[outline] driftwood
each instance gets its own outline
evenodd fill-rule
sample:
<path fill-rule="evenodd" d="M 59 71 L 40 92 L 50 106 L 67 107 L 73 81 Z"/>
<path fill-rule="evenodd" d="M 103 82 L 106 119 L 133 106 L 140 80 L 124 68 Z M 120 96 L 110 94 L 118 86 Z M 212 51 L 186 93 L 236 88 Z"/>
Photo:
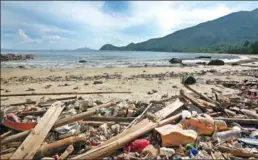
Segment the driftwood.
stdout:
<path fill-rule="evenodd" d="M 241 124 L 249 124 L 258 125 L 258 120 L 256 119 L 247 119 L 233 118 L 228 118 L 218 117 L 214 117 L 215 120 L 222 120 L 228 123 L 233 123 L 233 122 Z"/>
<path fill-rule="evenodd" d="M 172 100 L 173 99 L 178 98 L 178 96 L 171 96 L 173 97 L 166 98 L 159 100 L 152 100 L 149 102 L 154 104 L 157 103 L 161 103 Z"/>
<path fill-rule="evenodd" d="M 246 158 L 253 157 L 258 158 L 258 154 L 256 153 L 257 154 L 249 152 L 248 152 L 242 149 L 237 148 L 233 148 L 225 146 L 221 146 L 223 145 L 219 146 L 218 145 L 218 150 L 220 150 L 222 152 L 228 152 L 235 156 L 243 157 Z"/>
<path fill-rule="evenodd" d="M 256 111 L 252 111 L 245 109 L 240 109 L 241 112 L 249 116 L 258 120 L 258 114 L 256 113 L 254 112 Z"/>
<path fill-rule="evenodd" d="M 102 122 L 92 121 L 80 121 L 79 123 L 83 125 L 99 126 L 100 126 L 106 123 L 108 126 L 116 124 L 125 125 L 129 125 L 129 123 L 127 122 L 123 122 L 109 121 Z"/>
<path fill-rule="evenodd" d="M 36 116 L 40 116 L 44 114 L 44 112 L 45 114 L 47 110 L 39 110 L 37 111 L 27 111 L 19 112 L 17 115 L 20 117 L 24 117 L 30 115 Z"/>
<path fill-rule="evenodd" d="M 67 158 L 74 150 L 74 149 L 73 145 L 68 146 L 67 148 L 59 158 L 62 160 Z"/>
<path fill-rule="evenodd" d="M 152 103 L 150 103 L 146 109 L 142 112 L 142 114 L 137 117 L 125 128 L 123 132 L 139 121 L 141 118 L 142 120 L 142 118 L 144 115 L 152 105 Z"/>
<path fill-rule="evenodd" d="M 67 97 L 57 98 L 51 99 L 45 103 L 49 103 L 49 101 L 54 102 L 55 101 L 59 101 L 72 99 L 76 99 L 78 97 L 76 96 L 69 96 L 71 97 Z M 7 106 L 15 106 L 22 105 L 31 104 L 35 104 L 38 102 L 36 101 L 30 101 L 26 102 L 15 103 L 4 105 Z"/>
<path fill-rule="evenodd" d="M 136 118 L 134 117 L 113 117 L 109 116 L 105 117 L 97 116 L 91 116 L 93 117 L 88 117 L 83 120 L 92 121 L 108 121 L 123 122 L 130 122 L 134 120 Z"/>
<path fill-rule="evenodd" d="M 193 96 L 187 93 L 182 90 L 180 90 L 180 95 L 184 98 L 188 100 L 195 105 L 199 107 L 200 107 L 201 110 L 205 112 L 205 110 L 206 112 L 208 108 L 212 108 L 206 104 L 205 104 L 197 99 Z"/>
<path fill-rule="evenodd" d="M 99 159 L 112 153 L 136 138 L 142 135 L 163 124 L 162 122 L 155 122 L 151 121 L 148 119 L 143 119 L 142 121 L 133 126 L 127 130 L 108 140 L 96 148 L 91 150 L 87 152 L 72 158 L 73 159 Z M 156 115 L 158 119 L 163 119 L 169 115 L 175 112 L 175 111 L 183 106 L 183 103 L 177 99 L 175 102 L 155 113 L 155 117 Z M 176 119 L 178 119 L 178 115 L 170 119 L 172 121 Z M 168 120 L 164 122 L 168 123 Z"/>
<path fill-rule="evenodd" d="M 60 92 L 58 93 L 29 93 L 13 94 L 1 94 L 1 97 L 6 97 L 21 96 L 35 96 L 50 95 L 76 95 L 87 94 L 85 95 L 90 94 L 124 94 L 122 93 L 128 94 L 128 93 L 130 94 L 131 92 Z"/>
<path fill-rule="evenodd" d="M 12 156 L 11 159 L 32 159 L 36 153 L 36 152 L 46 137 L 48 133 L 51 129 L 58 117 L 64 109 L 65 105 L 64 105 L 59 101 L 52 104 L 52 105 L 44 115 L 41 120 L 30 133 L 20 146 Z"/>
<path fill-rule="evenodd" d="M 72 136 L 74 137 L 71 137 L 56 141 L 52 143 L 48 144 L 44 144 L 37 150 L 34 158 L 38 159 L 42 157 L 51 155 L 57 150 L 61 150 L 70 145 L 81 142 L 85 142 L 86 140 L 87 139 L 76 136 Z M 6 154 L 2 156 L 1 155 L 1 160 L 3 156 L 4 159 L 8 159 L 15 153 L 8 153 L 10 154 Z"/>
<path fill-rule="evenodd" d="M 53 129 L 54 129 L 63 125 L 64 125 L 78 121 L 83 119 L 87 117 L 88 116 L 94 115 L 98 109 L 111 106 L 115 103 L 108 103 L 106 104 L 105 104 L 91 108 L 89 111 L 85 112 L 69 117 L 56 121 L 56 122 L 52 128 Z M 22 132 L 21 132 L 17 134 L 9 136 L 9 137 L 4 138 L 1 142 L 1 144 L 5 144 L 10 142 L 15 141 L 19 139 L 22 139 L 27 136 L 30 132 L 30 130 Z"/>
<path fill-rule="evenodd" d="M 206 101 L 212 103 L 219 105 L 217 101 L 216 103 L 216 101 L 211 99 L 200 93 L 193 89 L 189 86 L 188 85 L 184 85 L 184 87 L 188 89 L 199 96 Z"/>

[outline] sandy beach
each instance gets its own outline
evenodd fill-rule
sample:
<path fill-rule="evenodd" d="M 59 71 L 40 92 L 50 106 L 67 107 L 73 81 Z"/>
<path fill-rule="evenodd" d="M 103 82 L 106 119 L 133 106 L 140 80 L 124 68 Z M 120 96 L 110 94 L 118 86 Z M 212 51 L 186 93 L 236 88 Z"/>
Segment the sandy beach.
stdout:
<path fill-rule="evenodd" d="M 222 80 L 232 80 L 255 79 L 255 77 L 251 77 L 247 75 L 246 70 L 251 72 L 256 69 L 251 66 L 256 66 L 258 62 L 253 62 L 251 63 L 246 63 L 236 66 L 232 66 L 228 64 L 221 66 L 204 66 L 202 65 L 189 67 L 189 66 L 184 67 L 180 66 L 172 67 L 152 67 L 130 68 L 86 68 L 64 69 L 1 69 L 1 94 L 18 93 L 23 93 L 42 92 L 46 93 L 57 92 L 95 92 L 106 91 L 133 92 L 129 94 L 105 94 L 79 95 L 85 98 L 90 98 L 97 99 L 102 101 L 117 100 L 121 99 L 140 100 L 148 101 L 161 99 L 163 97 L 177 95 L 180 89 L 184 88 L 181 83 L 181 79 L 184 74 L 192 74 L 197 79 L 197 83 L 192 87 L 203 93 L 211 95 L 211 88 L 215 88 L 224 92 L 225 94 L 235 92 L 234 90 L 218 85 L 205 84 L 207 80 L 213 80 L 217 79 Z M 1 97 L 1 104 L 5 105 L 13 103 L 17 103 L 26 101 L 29 98 L 25 96 L 23 97 Z M 43 96 L 30 96 L 30 100 L 38 100 Z M 65 97 L 68 95 L 62 96 L 45 96 L 50 98 Z M 28 91 L 29 88 L 34 89 L 34 91 Z M 252 58 L 257 58 L 257 56 L 252 56 Z M 245 75 L 240 73 L 246 73 Z"/>

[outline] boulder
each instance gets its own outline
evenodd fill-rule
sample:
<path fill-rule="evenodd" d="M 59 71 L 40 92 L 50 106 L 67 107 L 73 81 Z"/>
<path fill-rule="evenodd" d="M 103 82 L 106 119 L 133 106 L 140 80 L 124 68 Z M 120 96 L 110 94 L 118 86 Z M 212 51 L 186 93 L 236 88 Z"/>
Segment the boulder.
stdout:
<path fill-rule="evenodd" d="M 211 59 L 211 56 L 197 56 L 199 57 L 194 57 L 197 59 Z"/>
<path fill-rule="evenodd" d="M 86 63 L 88 61 L 84 60 L 79 60 L 79 63 Z"/>
<path fill-rule="evenodd" d="M 206 62 L 198 62 L 195 64 L 202 65 L 206 65 Z"/>
<path fill-rule="evenodd" d="M 224 65 L 225 64 L 223 60 L 215 59 L 217 60 L 212 60 L 207 64 L 210 65 Z"/>
<path fill-rule="evenodd" d="M 182 60 L 177 58 L 173 58 L 168 61 L 172 64 L 181 63 L 182 63 Z"/>
<path fill-rule="evenodd" d="M 184 78 L 183 76 L 182 83 L 182 84 L 191 85 L 196 83 L 196 79 L 192 76 L 185 76 Z"/>

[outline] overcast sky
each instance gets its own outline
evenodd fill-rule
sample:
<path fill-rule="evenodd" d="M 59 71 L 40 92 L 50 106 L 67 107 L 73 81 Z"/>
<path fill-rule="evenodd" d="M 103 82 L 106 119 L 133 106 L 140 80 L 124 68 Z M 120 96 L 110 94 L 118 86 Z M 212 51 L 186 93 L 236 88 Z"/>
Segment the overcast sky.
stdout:
<path fill-rule="evenodd" d="M 252 1 L 248 2 L 244 1 L 229 2 L 225 1 L 219 2 L 220 1 L 193 2 L 187 1 L 183 2 L 179 1 L 164 1 L 160 2 L 156 1 L 117 1 L 103 2 L 99 1 L 93 2 L 73 1 L 75 2 L 61 1 L 37 1 L 33 2 L 29 1 L 22 2 L 18 1 L 13 2 L 1 1 L 1 48 L 20 49 L 73 49 L 83 47 L 89 47 L 94 49 L 98 49 L 103 45 L 109 43 L 119 46 L 128 44 L 132 42 L 136 43 L 147 40 L 151 38 L 164 36 L 177 30 L 196 25 L 196 24 L 221 17 L 230 13 L 243 10 L 250 11 L 258 8 L 258 2 Z"/>

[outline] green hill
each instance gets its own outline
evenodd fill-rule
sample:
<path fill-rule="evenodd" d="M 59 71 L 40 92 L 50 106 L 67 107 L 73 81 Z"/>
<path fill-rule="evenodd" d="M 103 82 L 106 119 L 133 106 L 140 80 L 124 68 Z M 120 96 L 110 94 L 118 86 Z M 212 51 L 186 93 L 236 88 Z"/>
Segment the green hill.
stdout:
<path fill-rule="evenodd" d="M 220 18 L 214 20 L 199 24 L 193 27 L 188 28 L 177 31 L 164 37 L 151 39 L 140 43 L 132 43 L 126 46 L 121 47 L 117 47 L 110 44 L 107 44 L 101 47 L 100 50 L 115 50 L 138 51 L 157 51 L 176 52 L 180 51 L 185 52 L 212 52 L 227 51 L 230 45 L 231 46 L 243 44 L 247 40 L 252 42 L 253 41 L 258 40 L 258 9 L 251 11 L 242 11 L 230 14 Z"/>

